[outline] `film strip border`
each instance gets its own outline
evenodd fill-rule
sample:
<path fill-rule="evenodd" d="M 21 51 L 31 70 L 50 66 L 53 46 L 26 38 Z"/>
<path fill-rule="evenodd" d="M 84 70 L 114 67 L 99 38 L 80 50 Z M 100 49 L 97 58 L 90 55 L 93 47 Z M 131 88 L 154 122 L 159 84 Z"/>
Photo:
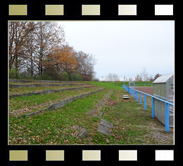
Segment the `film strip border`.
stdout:
<path fill-rule="evenodd" d="M 104 160 L 106 161 L 111 159 L 109 157 L 110 151 L 101 150 L 95 149 L 97 150 L 80 150 L 76 149 L 78 155 L 75 157 L 71 157 L 72 154 L 70 149 L 62 150 L 50 150 L 50 147 L 49 150 L 40 150 L 41 154 L 41 162 L 48 161 L 58 161 L 62 162 L 70 160 L 73 158 L 73 161 L 77 160 L 78 161 L 97 161 L 101 162 Z M 48 16 L 62 16 L 58 18 L 61 19 L 65 16 L 69 16 L 71 12 L 68 4 L 64 3 L 58 4 L 46 4 L 38 5 L 37 8 L 38 10 L 39 6 L 41 11 L 37 12 L 31 11 L 34 9 L 33 4 L 14 4 L 12 3 L 8 5 L 8 16 L 17 16 L 16 19 L 20 16 L 36 16 L 36 13 L 39 13 L 39 16 L 46 18 Z M 144 15 L 140 11 L 146 5 L 142 6 L 134 3 L 135 4 L 118 4 L 113 7 L 113 15 L 117 16 L 121 19 L 124 19 L 120 16 L 135 16 Z M 172 16 L 175 16 L 174 4 L 151 4 L 146 7 L 145 16 L 148 14 L 155 17 L 162 16 L 169 16 L 170 19 L 172 19 Z M 139 150 L 133 149 L 135 150 L 113 150 L 112 152 L 114 154 L 116 161 L 135 161 L 137 162 L 143 160 L 143 155 L 146 154 L 146 150 L 142 149 L 137 149 Z M 96 19 L 108 11 L 110 17 L 110 9 L 104 9 L 103 4 L 80 4 L 76 15 L 81 16 L 96 16 Z M 30 148 L 24 148 L 29 150 L 17 150 L 8 150 L 8 159 L 10 162 L 17 161 L 21 161 L 28 162 L 36 159 L 35 153 L 35 149 L 33 150 L 31 146 Z M 172 146 L 172 149 L 166 150 L 162 148 L 164 150 L 152 150 L 149 162 L 158 161 L 176 161 L 175 153 L 176 155 L 176 151 Z M 148 6 L 152 9 L 146 13 Z M 120 149 L 120 146 L 117 148 Z M 11 149 L 11 147 L 8 148 Z M 75 158 L 78 157 L 78 159 Z"/>
<path fill-rule="evenodd" d="M 67 150 L 45 150 L 43 153 L 45 154 L 41 155 L 45 157 L 41 158 L 45 161 L 66 161 L 67 159 L 71 160 L 71 158 L 75 159 L 74 158 L 74 157 L 67 157 L 72 155 L 71 154 L 67 154 Z M 103 161 L 103 158 L 111 160 L 110 159 L 108 155 L 106 158 L 105 154 L 103 155 L 102 153 L 104 152 L 101 150 L 82 150 L 79 152 L 77 152 L 81 154 L 80 155 L 77 160 L 84 161 Z M 116 156 L 116 160 L 119 161 L 136 161 L 143 160 L 143 158 L 139 157 L 138 150 L 117 150 L 119 151 L 115 151 L 119 154 Z M 149 162 L 158 161 L 175 161 L 174 156 L 174 150 L 155 150 L 154 152 L 154 156 L 151 156 L 151 160 L 149 160 Z M 9 161 L 30 161 L 29 157 L 30 158 L 32 158 L 31 154 L 31 150 L 9 150 Z"/>
<path fill-rule="evenodd" d="M 42 16 L 67 16 L 67 11 L 64 4 L 44 4 L 44 11 L 42 12 Z M 100 16 L 102 12 L 102 5 L 98 4 L 81 4 L 80 9 L 80 16 Z M 118 4 L 117 8 L 116 6 L 117 16 L 138 16 L 138 4 Z M 174 5 L 172 4 L 155 4 L 150 6 L 152 7 L 150 8 L 154 7 L 154 16 L 174 16 Z M 27 4 L 9 4 L 9 16 L 29 16 L 29 5 Z M 110 9 L 108 9 L 108 10 L 110 14 Z"/>

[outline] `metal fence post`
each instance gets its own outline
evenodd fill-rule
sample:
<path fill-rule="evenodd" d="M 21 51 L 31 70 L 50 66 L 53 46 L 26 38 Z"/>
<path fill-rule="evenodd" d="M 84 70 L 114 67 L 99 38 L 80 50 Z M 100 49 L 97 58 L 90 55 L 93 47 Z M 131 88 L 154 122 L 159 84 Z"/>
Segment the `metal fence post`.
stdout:
<path fill-rule="evenodd" d="M 141 91 L 140 94 L 140 102 L 139 102 L 141 105 Z"/>
<path fill-rule="evenodd" d="M 155 116 L 155 110 L 154 97 L 152 97 L 152 118 L 156 117 Z"/>
<path fill-rule="evenodd" d="M 134 100 L 135 98 L 135 93 L 136 93 L 134 89 Z"/>
<path fill-rule="evenodd" d="M 146 110 L 146 94 L 144 94 L 144 110 Z"/>
<path fill-rule="evenodd" d="M 165 103 L 165 128 L 166 132 L 169 132 L 169 104 L 167 103 Z"/>
<path fill-rule="evenodd" d="M 137 93 L 137 97 L 136 101 L 138 101 L 138 90 Z"/>

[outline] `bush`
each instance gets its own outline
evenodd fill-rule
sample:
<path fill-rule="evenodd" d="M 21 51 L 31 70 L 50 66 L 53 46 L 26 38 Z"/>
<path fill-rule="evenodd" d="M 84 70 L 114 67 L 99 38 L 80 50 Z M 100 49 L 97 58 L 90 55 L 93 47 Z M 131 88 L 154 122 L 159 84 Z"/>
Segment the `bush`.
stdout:
<path fill-rule="evenodd" d="M 81 75 L 77 73 L 71 73 L 69 76 L 69 80 L 72 81 L 82 81 L 83 79 Z"/>
<path fill-rule="evenodd" d="M 64 81 L 68 81 L 68 74 L 65 70 L 61 75 L 62 80 Z"/>
<path fill-rule="evenodd" d="M 62 80 L 62 78 L 61 74 L 59 74 L 57 70 L 53 69 L 51 70 L 44 71 L 42 75 L 35 76 L 34 78 L 40 80 Z"/>
<path fill-rule="evenodd" d="M 83 81 L 91 81 L 91 76 L 89 75 L 83 75 L 85 74 L 82 75 Z"/>
<path fill-rule="evenodd" d="M 99 82 L 99 79 L 98 78 L 94 78 L 93 81 L 98 82 Z"/>
<path fill-rule="evenodd" d="M 39 75 L 34 78 L 37 80 L 52 80 L 52 78 L 49 74 L 45 73 L 46 74 Z"/>
<path fill-rule="evenodd" d="M 16 79 L 14 78 L 19 79 L 20 77 L 19 72 L 14 68 L 10 70 L 9 68 L 9 78 L 12 79 Z"/>
<path fill-rule="evenodd" d="M 21 80 L 22 79 L 29 79 L 30 76 L 29 76 L 27 72 L 23 72 L 19 74 Z"/>

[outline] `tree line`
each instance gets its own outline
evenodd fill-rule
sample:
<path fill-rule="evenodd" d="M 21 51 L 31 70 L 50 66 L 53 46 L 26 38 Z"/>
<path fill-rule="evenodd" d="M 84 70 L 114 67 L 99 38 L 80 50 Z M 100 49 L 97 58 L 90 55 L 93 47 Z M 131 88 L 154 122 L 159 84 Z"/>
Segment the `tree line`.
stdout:
<path fill-rule="evenodd" d="M 146 67 L 142 68 L 142 71 L 139 75 L 138 72 L 136 78 L 135 76 L 135 81 L 153 81 L 159 77 L 162 75 L 158 73 L 154 75 L 154 78 L 153 75 L 149 74 L 148 76 L 147 69 L 145 68 Z"/>
<path fill-rule="evenodd" d="M 65 80 L 81 80 L 90 81 L 94 76 L 94 66 L 96 63 L 94 56 L 86 53 L 82 51 L 77 51 L 67 43 L 65 41 L 65 33 L 63 27 L 58 25 L 56 22 L 9 22 L 9 78 L 18 78 L 27 79 L 25 78 L 34 79 L 42 79 Z"/>
<path fill-rule="evenodd" d="M 123 77 L 123 81 L 153 81 L 157 78 L 161 76 L 162 75 L 158 73 L 154 75 L 154 78 L 153 75 L 149 74 L 148 73 L 146 68 L 144 68 L 146 67 L 142 68 L 142 71 L 139 75 L 138 72 L 136 76 L 133 80 L 133 78 L 128 78 L 127 80 L 126 76 Z M 103 81 L 114 81 L 112 82 L 116 81 L 120 81 L 120 79 L 118 75 L 114 73 L 109 73 L 104 79 Z"/>

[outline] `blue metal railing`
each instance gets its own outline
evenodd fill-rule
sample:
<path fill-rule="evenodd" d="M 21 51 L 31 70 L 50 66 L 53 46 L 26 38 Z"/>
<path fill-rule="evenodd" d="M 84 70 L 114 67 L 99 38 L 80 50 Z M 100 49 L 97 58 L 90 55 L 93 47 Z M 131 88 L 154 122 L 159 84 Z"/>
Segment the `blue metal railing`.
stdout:
<path fill-rule="evenodd" d="M 131 88 L 124 85 L 123 84 L 123 88 L 133 97 L 134 97 L 135 100 L 135 97 L 137 102 L 138 100 L 138 93 L 140 93 L 140 97 L 139 101 L 140 99 L 139 103 L 141 104 L 141 94 L 144 94 L 144 110 L 146 110 L 146 96 L 150 96 L 152 99 L 152 118 L 156 117 L 155 116 L 155 100 L 153 99 L 156 99 L 160 101 L 165 103 L 165 131 L 168 132 L 169 132 L 169 105 L 175 106 L 174 105 L 174 104 L 170 102 L 166 101 L 154 96 L 148 94 L 137 90 Z"/>

